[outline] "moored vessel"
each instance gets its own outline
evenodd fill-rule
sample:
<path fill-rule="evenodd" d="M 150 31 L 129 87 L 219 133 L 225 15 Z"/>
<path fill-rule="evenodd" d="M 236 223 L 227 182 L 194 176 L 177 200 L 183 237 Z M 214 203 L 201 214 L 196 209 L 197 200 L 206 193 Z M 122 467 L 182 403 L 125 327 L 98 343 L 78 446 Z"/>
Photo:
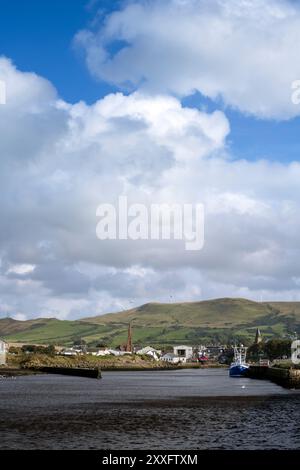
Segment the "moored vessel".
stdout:
<path fill-rule="evenodd" d="M 242 345 L 239 347 L 234 347 L 234 361 L 231 365 L 229 369 L 229 373 L 230 377 L 244 377 L 249 367 L 249 366 L 246 362 L 246 358 L 247 348 Z"/>

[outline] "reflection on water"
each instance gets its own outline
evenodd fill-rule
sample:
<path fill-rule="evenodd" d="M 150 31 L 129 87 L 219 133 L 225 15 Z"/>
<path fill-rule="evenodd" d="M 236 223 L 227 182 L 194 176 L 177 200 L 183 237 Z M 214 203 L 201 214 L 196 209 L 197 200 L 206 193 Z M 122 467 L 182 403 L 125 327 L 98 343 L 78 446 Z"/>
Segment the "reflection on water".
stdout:
<path fill-rule="evenodd" d="M 177 449 L 300 449 L 300 393 L 286 390 L 267 381 L 228 378 L 228 371 L 218 369 L 141 372 L 104 372 L 102 380 L 57 376 L 32 376 L 0 380 L 0 424 L 1 448 L 35 449 Z"/>

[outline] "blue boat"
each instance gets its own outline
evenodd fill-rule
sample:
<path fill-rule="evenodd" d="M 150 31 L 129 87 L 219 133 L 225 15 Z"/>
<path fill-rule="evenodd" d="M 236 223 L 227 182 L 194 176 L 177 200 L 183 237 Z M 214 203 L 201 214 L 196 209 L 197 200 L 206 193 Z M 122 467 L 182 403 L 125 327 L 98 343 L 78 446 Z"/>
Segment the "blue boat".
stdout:
<path fill-rule="evenodd" d="M 234 361 L 231 365 L 229 369 L 229 376 L 232 377 L 244 377 L 249 367 L 249 366 L 246 362 L 246 358 L 247 348 L 242 345 L 239 347 L 234 347 Z"/>

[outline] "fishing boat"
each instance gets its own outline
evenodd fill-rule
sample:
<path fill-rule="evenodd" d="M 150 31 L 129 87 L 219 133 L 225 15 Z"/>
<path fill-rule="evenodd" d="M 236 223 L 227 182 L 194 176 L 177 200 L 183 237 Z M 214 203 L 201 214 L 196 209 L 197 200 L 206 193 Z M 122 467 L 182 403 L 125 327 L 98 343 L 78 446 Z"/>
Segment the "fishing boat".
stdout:
<path fill-rule="evenodd" d="M 249 367 L 249 366 L 246 362 L 246 358 L 247 348 L 242 345 L 239 347 L 234 347 L 234 361 L 231 365 L 229 369 L 229 373 L 230 377 L 244 377 Z"/>

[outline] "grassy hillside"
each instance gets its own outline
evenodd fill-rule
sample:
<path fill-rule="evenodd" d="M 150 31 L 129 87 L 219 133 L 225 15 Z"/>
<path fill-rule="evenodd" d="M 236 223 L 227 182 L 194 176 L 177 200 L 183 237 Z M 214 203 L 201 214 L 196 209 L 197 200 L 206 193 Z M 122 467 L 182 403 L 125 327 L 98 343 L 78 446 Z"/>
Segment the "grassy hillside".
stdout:
<path fill-rule="evenodd" d="M 83 338 L 90 344 L 103 342 L 111 346 L 116 346 L 126 342 L 128 323 L 132 323 L 135 344 L 169 345 L 183 343 L 197 344 L 208 342 L 230 342 L 235 341 L 252 342 L 257 326 L 266 337 L 286 335 L 295 331 L 300 332 L 300 302 L 279 302 L 259 303 L 243 299 L 217 299 L 208 301 L 170 304 L 149 303 L 127 311 L 82 319 L 77 321 L 62 321 L 55 319 L 40 319 L 23 322 L 7 319 L 0 320 L 0 336 L 11 342 L 27 342 L 42 343 L 71 344 L 77 338 Z"/>
<path fill-rule="evenodd" d="M 206 327 L 226 327 L 243 323 L 268 314 L 273 310 L 266 304 L 258 303 L 242 299 L 218 299 L 216 300 L 198 302 L 165 304 L 155 303 L 149 303 L 128 311 L 101 316 L 83 319 L 83 321 L 91 322 L 99 324 L 121 323 L 125 323 L 133 322 L 137 325 L 147 326 L 151 327 L 155 325 L 167 326 L 174 325 L 180 325 Z"/>
<path fill-rule="evenodd" d="M 106 332 L 107 327 L 99 325 L 91 324 L 87 322 L 73 321 L 63 321 L 55 319 L 41 319 L 30 321 L 21 322 L 10 319 L 0 319 L 0 336 L 8 341 L 15 342 L 28 342 L 46 344 L 50 343 L 61 344 L 69 344 L 78 338 L 95 335 L 99 336 Z"/>

